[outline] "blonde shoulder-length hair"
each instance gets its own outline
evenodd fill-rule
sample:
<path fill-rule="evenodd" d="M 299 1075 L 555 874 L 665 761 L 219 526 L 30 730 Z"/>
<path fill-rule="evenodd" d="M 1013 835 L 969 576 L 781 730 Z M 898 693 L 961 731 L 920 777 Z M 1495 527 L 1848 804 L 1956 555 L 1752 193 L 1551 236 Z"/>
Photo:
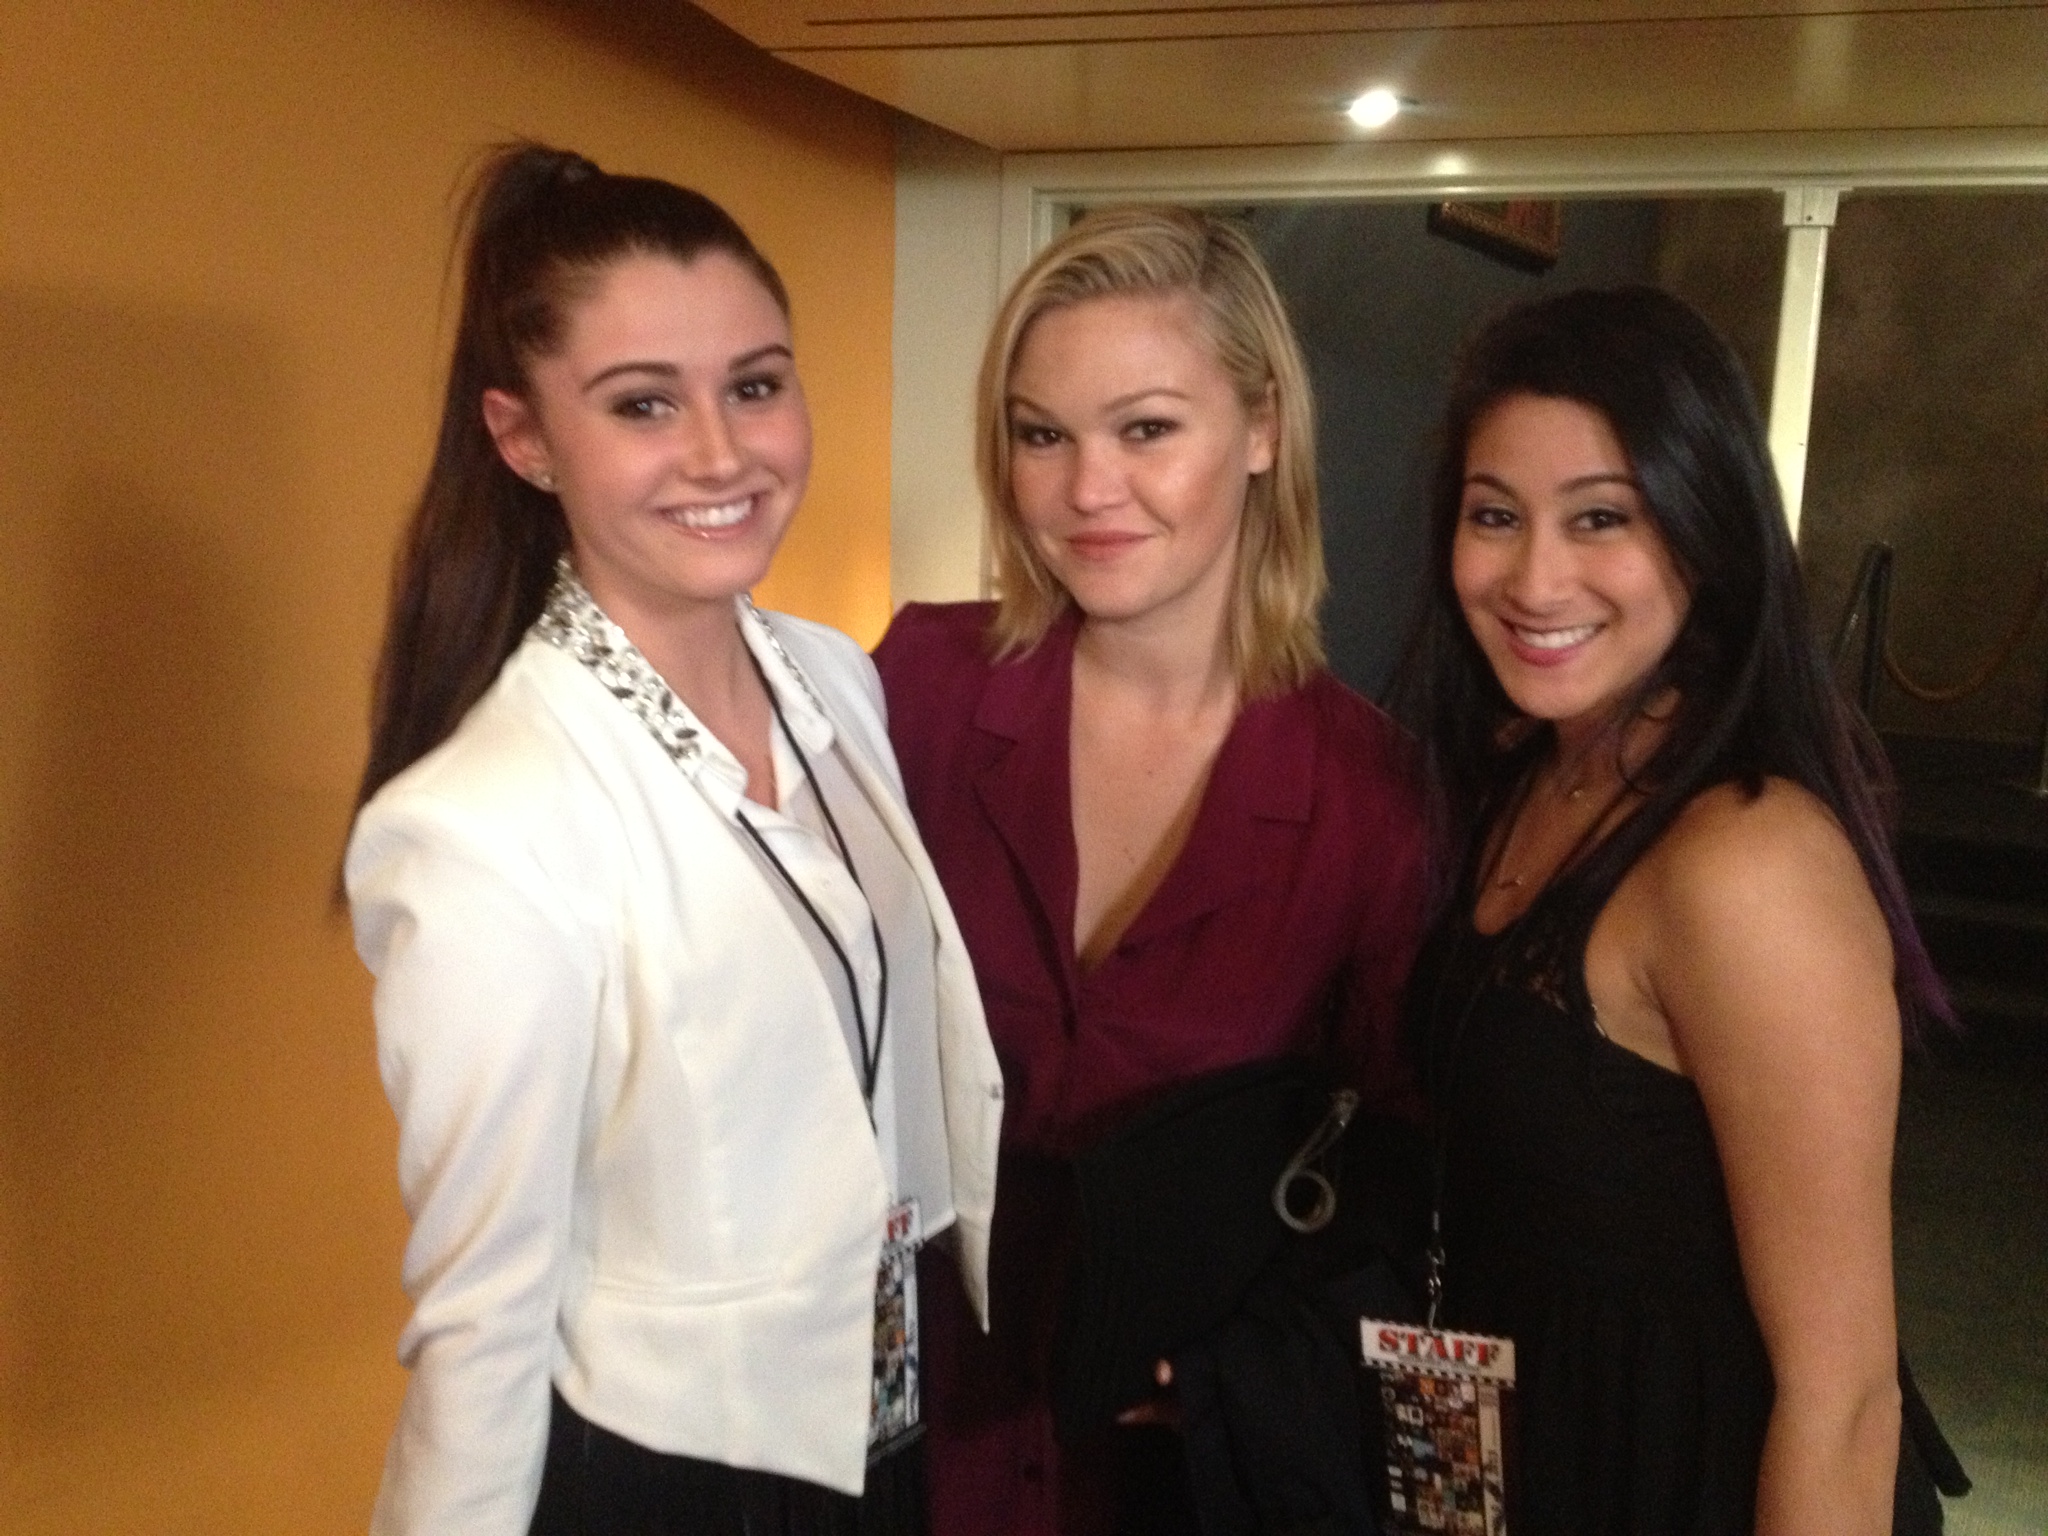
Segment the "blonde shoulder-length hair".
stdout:
<path fill-rule="evenodd" d="M 997 605 L 990 633 L 998 658 L 1031 649 L 1073 600 L 1045 564 L 1024 530 L 1012 491 L 1008 386 L 1018 353 L 1033 322 L 1050 310 L 1113 295 L 1186 294 L 1195 301 L 1222 366 L 1248 411 L 1271 410 L 1276 430 L 1274 465 L 1251 479 L 1240 526 L 1227 642 L 1240 694 L 1247 701 L 1297 688 L 1325 664 L 1317 612 L 1327 585 L 1319 527 L 1312 395 L 1298 345 L 1267 270 L 1247 235 L 1237 226 L 1197 210 L 1166 207 L 1121 207 L 1091 212 L 1043 251 L 1015 284 L 997 318 L 982 361 L 977 398 L 977 471 L 986 510 Z"/>

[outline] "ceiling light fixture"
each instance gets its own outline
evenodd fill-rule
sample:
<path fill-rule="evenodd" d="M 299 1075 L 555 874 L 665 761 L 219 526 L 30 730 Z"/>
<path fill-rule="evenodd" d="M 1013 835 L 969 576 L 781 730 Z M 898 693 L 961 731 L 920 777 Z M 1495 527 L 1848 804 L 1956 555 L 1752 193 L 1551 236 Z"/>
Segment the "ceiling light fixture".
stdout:
<path fill-rule="evenodd" d="M 1402 99 L 1389 89 L 1380 87 L 1363 92 L 1349 104 L 1346 114 L 1353 123 L 1364 129 L 1377 129 L 1385 126 L 1397 116 L 1403 105 Z"/>

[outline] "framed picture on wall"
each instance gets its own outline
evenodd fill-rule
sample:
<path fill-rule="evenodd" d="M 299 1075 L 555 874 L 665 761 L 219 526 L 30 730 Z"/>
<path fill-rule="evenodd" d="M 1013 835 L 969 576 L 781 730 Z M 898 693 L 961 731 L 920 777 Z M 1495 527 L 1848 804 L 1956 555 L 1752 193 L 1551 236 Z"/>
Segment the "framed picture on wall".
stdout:
<path fill-rule="evenodd" d="M 1562 203 L 1555 200 L 1516 200 L 1499 202 L 1441 202 L 1430 205 L 1427 224 L 1431 232 L 1524 271 L 1539 274 L 1548 270 L 1559 258 L 1562 235 Z"/>

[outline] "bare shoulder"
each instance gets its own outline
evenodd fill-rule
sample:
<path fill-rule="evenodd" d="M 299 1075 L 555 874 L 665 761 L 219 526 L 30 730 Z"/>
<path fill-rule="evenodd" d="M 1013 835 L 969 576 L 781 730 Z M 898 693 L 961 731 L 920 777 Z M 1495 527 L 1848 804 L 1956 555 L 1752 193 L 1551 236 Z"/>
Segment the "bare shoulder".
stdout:
<path fill-rule="evenodd" d="M 1786 916 L 1785 908 L 1841 901 L 1877 913 L 1862 866 L 1850 841 L 1827 806 L 1803 786 L 1772 777 L 1754 791 L 1736 782 L 1715 786 L 1690 802 L 1644 860 L 1647 892 L 1667 917 L 1684 923 L 1757 915 L 1761 907 Z"/>
<path fill-rule="evenodd" d="M 1721 785 L 1695 798 L 1643 862 L 1638 893 L 1651 937 L 1651 981 L 1681 1056 L 1697 1061 L 1708 1034 L 1759 1028 L 1771 1033 L 1799 1018 L 1815 1024 L 1840 1012 L 1834 1003 L 1855 996 L 1859 1015 L 1889 1005 L 1893 969 L 1889 932 L 1853 846 L 1828 808 L 1810 792 L 1788 781 L 1771 779 L 1753 793 L 1738 784 Z"/>

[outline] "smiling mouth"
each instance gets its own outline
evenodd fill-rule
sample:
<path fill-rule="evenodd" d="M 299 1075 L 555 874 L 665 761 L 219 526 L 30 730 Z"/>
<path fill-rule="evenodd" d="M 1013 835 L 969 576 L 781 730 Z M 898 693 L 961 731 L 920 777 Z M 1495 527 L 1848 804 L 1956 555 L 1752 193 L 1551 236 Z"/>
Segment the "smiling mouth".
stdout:
<path fill-rule="evenodd" d="M 686 529 L 694 531 L 711 532 L 735 526 L 744 520 L 753 508 L 754 498 L 750 496 L 735 501 L 709 506 L 691 506 L 667 512 L 665 517 Z"/>
<path fill-rule="evenodd" d="M 1590 639 L 1600 627 L 1596 624 L 1587 624 L 1561 629 L 1539 630 L 1511 624 L 1507 627 L 1518 641 L 1533 649 L 1549 651 L 1564 650 Z"/>

